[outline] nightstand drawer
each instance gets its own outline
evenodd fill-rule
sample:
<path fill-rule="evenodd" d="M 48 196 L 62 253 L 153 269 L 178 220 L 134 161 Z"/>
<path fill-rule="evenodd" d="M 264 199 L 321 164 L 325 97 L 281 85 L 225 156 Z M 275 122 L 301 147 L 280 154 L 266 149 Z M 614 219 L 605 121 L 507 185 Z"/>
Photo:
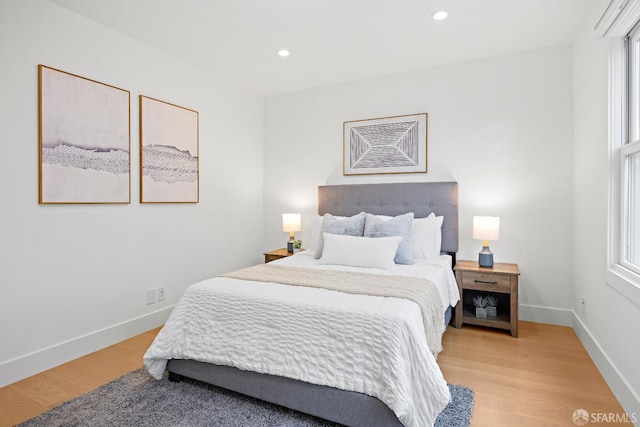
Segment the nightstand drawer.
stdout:
<path fill-rule="evenodd" d="M 511 292 L 511 276 L 492 273 L 475 272 L 465 271 L 462 276 L 462 285 L 463 289 L 481 290 L 494 292 L 509 293 Z"/>

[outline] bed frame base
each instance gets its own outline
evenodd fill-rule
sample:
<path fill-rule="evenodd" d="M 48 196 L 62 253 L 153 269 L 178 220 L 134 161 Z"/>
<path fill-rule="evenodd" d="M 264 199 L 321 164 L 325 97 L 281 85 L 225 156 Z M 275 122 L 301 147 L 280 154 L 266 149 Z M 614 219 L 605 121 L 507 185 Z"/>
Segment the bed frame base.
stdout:
<path fill-rule="evenodd" d="M 402 427 L 403 425 L 386 405 L 376 398 L 355 392 L 317 385 L 282 377 L 241 370 L 236 368 L 189 360 L 172 359 L 168 363 L 169 381 L 180 381 L 184 376 L 210 384 L 328 420 L 349 426 L 360 427 L 380 426 L 389 427 Z"/>

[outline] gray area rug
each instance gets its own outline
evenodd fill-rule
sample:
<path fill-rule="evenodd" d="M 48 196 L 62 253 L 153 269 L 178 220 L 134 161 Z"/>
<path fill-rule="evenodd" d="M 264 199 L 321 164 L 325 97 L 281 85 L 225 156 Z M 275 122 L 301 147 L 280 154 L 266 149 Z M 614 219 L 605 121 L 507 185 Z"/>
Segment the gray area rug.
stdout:
<path fill-rule="evenodd" d="M 177 384 L 166 379 L 157 382 L 142 368 L 121 377 L 82 396 L 64 403 L 20 425 L 20 427 L 83 426 L 91 427 L 114 426 L 156 427 L 169 426 L 229 426 L 282 427 L 286 426 L 305 427 L 333 427 L 337 424 L 282 407 L 186 378 Z M 453 400 L 439 416 L 436 422 L 437 427 L 467 427 L 470 422 L 474 396 L 470 389 L 455 385 L 449 385 Z"/>

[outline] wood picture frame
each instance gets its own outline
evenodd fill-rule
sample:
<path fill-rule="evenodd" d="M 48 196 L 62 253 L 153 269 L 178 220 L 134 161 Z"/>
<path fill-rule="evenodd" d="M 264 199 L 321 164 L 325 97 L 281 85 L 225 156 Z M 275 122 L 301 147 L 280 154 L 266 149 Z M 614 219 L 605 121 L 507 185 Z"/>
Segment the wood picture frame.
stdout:
<path fill-rule="evenodd" d="M 384 174 L 403 173 L 426 173 L 428 152 L 427 133 L 428 113 L 406 115 L 351 121 L 346 121 L 343 125 L 343 175 L 351 175 Z"/>
<path fill-rule="evenodd" d="M 39 178 L 39 204 L 69 204 L 130 203 L 130 91 L 40 64 L 38 68 Z"/>
<path fill-rule="evenodd" d="M 199 203 L 199 113 L 193 110 L 143 95 L 139 95 L 140 116 L 140 203 Z"/>

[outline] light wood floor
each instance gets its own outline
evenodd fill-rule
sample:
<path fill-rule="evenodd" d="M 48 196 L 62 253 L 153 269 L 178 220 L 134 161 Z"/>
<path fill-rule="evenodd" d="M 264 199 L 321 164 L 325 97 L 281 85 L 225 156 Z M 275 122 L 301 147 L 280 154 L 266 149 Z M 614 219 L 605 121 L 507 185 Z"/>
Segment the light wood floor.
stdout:
<path fill-rule="evenodd" d="M 524 322 L 520 322 L 520 338 L 512 338 L 509 333 L 465 325 L 460 330 L 449 327 L 444 336 L 444 351 L 439 355 L 438 362 L 448 383 L 465 385 L 475 391 L 475 403 L 472 419 L 472 426 L 510 427 L 515 426 L 573 426 L 572 413 L 581 407 L 589 412 L 624 413 L 620 406 L 571 328 Z M 124 374 L 142 366 L 142 356 L 157 333 L 157 329 L 0 389 L 0 426 L 11 426 L 28 419 L 67 400 L 85 393 Z"/>

